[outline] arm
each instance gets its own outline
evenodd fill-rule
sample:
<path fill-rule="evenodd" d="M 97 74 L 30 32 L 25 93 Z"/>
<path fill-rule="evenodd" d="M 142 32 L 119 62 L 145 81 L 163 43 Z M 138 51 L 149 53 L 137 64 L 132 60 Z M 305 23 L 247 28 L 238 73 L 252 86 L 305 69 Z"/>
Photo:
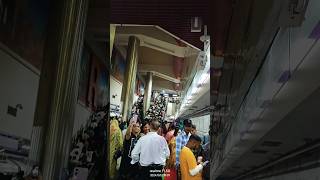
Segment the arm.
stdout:
<path fill-rule="evenodd" d="M 128 127 L 127 131 L 126 132 L 125 139 L 128 140 L 130 139 L 132 130 L 133 124 L 130 124 Z"/>
<path fill-rule="evenodd" d="M 181 139 L 179 135 L 176 139 L 176 162 L 178 165 L 179 159 L 181 157 L 179 157 L 182 146 L 181 148 Z"/>
<path fill-rule="evenodd" d="M 170 155 L 170 151 L 169 147 L 165 138 L 163 138 L 163 144 L 164 150 L 165 158 L 168 159 Z"/>
<path fill-rule="evenodd" d="M 200 172 L 203 168 L 203 166 L 204 165 L 200 164 L 198 165 L 193 169 L 189 170 L 189 174 L 192 176 L 194 176 Z"/>
<path fill-rule="evenodd" d="M 187 160 L 187 164 L 189 168 L 189 173 L 191 176 L 195 176 L 196 175 L 203 169 L 203 165 L 202 161 L 198 166 L 195 158 L 195 157 L 191 151 L 190 152 L 186 159 Z"/>
<path fill-rule="evenodd" d="M 117 149 L 121 150 L 123 147 L 123 139 L 122 132 L 119 128 L 118 133 L 118 137 L 117 135 L 119 148 Z"/>
<path fill-rule="evenodd" d="M 131 164 L 136 164 L 134 163 L 139 162 L 141 150 L 141 139 L 139 139 L 137 143 L 131 153 L 131 157 L 132 159 Z"/>

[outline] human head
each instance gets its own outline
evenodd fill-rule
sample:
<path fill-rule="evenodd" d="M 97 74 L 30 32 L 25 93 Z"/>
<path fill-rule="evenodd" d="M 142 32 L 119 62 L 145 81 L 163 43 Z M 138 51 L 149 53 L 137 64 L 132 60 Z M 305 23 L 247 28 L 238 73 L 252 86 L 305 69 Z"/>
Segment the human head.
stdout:
<path fill-rule="evenodd" d="M 194 134 L 193 133 L 190 137 L 186 146 L 191 149 L 198 149 L 200 146 L 202 140 L 201 139 L 198 135 Z"/>
<path fill-rule="evenodd" d="M 141 133 L 146 134 L 149 132 L 150 132 L 150 127 L 148 122 L 146 121 L 144 121 L 141 126 Z"/>
<path fill-rule="evenodd" d="M 175 127 L 174 132 L 174 136 L 176 137 L 177 136 L 179 131 L 179 127 Z"/>
<path fill-rule="evenodd" d="M 168 130 L 166 126 L 166 121 L 162 123 L 161 122 L 161 126 L 160 124 L 162 131 L 162 133 L 165 134 L 169 131 Z"/>
<path fill-rule="evenodd" d="M 39 176 L 40 172 L 39 174 L 39 166 L 38 165 L 34 165 L 31 171 L 31 176 L 35 177 Z"/>
<path fill-rule="evenodd" d="M 150 121 L 150 130 L 154 132 L 157 132 L 158 131 L 160 127 L 160 122 L 156 119 L 154 119 Z"/>
<path fill-rule="evenodd" d="M 141 125 L 139 121 L 135 122 L 137 123 L 133 123 L 132 129 L 132 133 L 136 135 L 140 133 L 140 127 Z"/>
<path fill-rule="evenodd" d="M 190 133 L 191 133 L 192 129 L 192 121 L 190 119 L 186 119 L 183 121 L 184 127 L 184 129 L 187 134 Z"/>
<path fill-rule="evenodd" d="M 118 121 L 123 122 L 122 116 L 118 116 Z"/>
<path fill-rule="evenodd" d="M 172 123 L 174 122 L 170 123 L 169 128 L 169 130 L 175 130 L 176 127 L 174 123 Z"/>
<path fill-rule="evenodd" d="M 196 129 L 196 125 L 192 124 L 192 127 L 191 134 L 196 134 L 197 130 Z"/>

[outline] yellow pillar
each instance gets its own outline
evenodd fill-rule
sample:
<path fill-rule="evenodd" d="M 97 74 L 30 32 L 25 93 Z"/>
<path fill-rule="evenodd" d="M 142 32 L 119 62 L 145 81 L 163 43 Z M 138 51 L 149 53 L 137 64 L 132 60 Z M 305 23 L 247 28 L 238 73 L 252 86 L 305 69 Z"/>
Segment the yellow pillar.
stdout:
<path fill-rule="evenodd" d="M 39 84 L 39 88 L 34 126 L 43 127 L 42 133 L 43 141 L 39 146 L 40 162 L 42 172 L 44 180 L 48 180 L 65 179 L 66 168 L 68 167 L 69 153 L 71 145 L 74 120 L 74 116 L 77 99 L 81 52 L 83 45 L 88 8 L 88 0 L 61 0 L 52 2 L 53 14 L 50 19 L 49 24 L 48 37 L 44 54 L 44 60 Z"/>
<path fill-rule="evenodd" d="M 140 43 L 140 41 L 137 37 L 131 36 L 129 38 L 126 62 L 126 67 L 124 80 L 123 84 L 122 91 L 123 109 L 122 107 L 123 120 L 126 121 L 128 120 L 132 106 L 133 97 L 135 88 L 135 84 L 137 71 L 138 59 L 138 51 Z"/>

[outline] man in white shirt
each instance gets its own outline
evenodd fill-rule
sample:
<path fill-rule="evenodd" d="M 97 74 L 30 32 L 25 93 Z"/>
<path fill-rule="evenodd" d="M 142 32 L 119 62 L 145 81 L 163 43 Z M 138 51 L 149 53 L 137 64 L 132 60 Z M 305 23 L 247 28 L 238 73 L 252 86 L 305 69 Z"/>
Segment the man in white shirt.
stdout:
<path fill-rule="evenodd" d="M 157 132 L 160 128 L 160 124 L 158 120 L 152 120 L 150 123 L 150 128 L 151 132 L 148 133 L 144 136 L 140 138 L 132 151 L 131 155 L 132 159 L 131 164 L 138 162 L 140 164 L 143 176 L 141 179 L 162 179 L 163 173 L 163 168 L 165 165 L 166 159 L 170 156 L 170 151 L 168 147 L 167 142 L 164 137 L 157 134 Z"/>

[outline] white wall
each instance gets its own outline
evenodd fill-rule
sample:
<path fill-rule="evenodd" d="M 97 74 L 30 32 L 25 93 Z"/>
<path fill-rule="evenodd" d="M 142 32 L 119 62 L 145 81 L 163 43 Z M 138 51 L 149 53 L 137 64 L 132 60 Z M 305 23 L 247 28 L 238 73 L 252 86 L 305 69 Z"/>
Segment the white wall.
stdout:
<path fill-rule="evenodd" d="M 110 103 L 114 105 L 117 105 L 121 106 L 121 99 L 122 87 L 122 83 L 117 80 L 112 76 L 110 74 Z M 112 96 L 114 95 L 118 95 L 114 98 Z"/>
<path fill-rule="evenodd" d="M 195 124 L 197 129 L 197 132 L 202 135 L 207 133 L 209 132 L 210 120 L 210 115 L 204 115 L 206 116 L 194 117 L 196 118 L 191 118 L 193 124 Z"/>
<path fill-rule="evenodd" d="M 35 73 L 18 61 L 0 49 L 0 85 L 1 83 L 0 92 L 0 131 L 9 134 L 22 137 L 29 139 L 31 138 L 32 129 L 34 118 L 39 81 L 39 74 Z M 91 111 L 80 103 L 77 103 L 75 113 L 75 118 L 73 131 L 74 135 L 81 126 L 85 124 L 89 118 Z M 17 103 L 18 104 L 22 104 L 23 109 L 17 111 L 17 118 L 7 114 L 7 109 L 8 105 L 15 107 Z"/>
<path fill-rule="evenodd" d="M 8 133 L 13 135 L 22 137 L 30 139 L 31 135 L 37 96 L 38 86 L 39 80 L 39 76 L 27 68 L 15 59 L 0 49 L 0 85 L 1 83 L 0 92 L 0 131 Z M 18 110 L 16 118 L 7 114 L 8 105 L 15 107 L 17 103 L 23 106 L 23 110 Z"/>

